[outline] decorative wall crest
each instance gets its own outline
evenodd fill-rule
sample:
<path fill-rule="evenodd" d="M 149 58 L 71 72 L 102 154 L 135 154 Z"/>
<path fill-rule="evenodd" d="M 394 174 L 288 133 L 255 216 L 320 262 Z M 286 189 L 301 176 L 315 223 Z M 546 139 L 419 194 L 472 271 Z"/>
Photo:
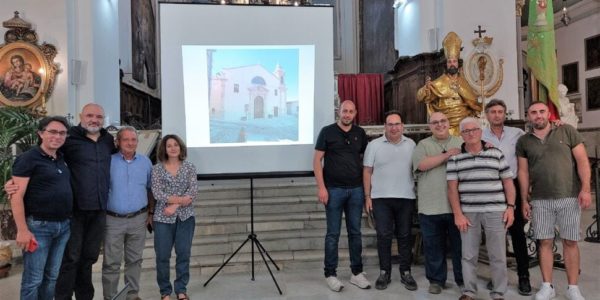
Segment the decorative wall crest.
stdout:
<path fill-rule="evenodd" d="M 478 96 L 480 96 L 482 101 L 496 93 L 501 86 L 503 81 L 503 59 L 497 59 L 493 52 L 489 49 L 493 41 L 492 37 L 485 36 L 473 39 L 474 50 L 468 55 L 464 68 L 465 76 L 469 84 Z"/>
<path fill-rule="evenodd" d="M 32 25 L 19 17 L 19 12 L 15 11 L 13 18 L 2 23 L 3 27 L 8 29 L 4 35 L 4 44 L 0 45 L 0 103 L 7 106 L 25 106 L 45 116 L 47 98 L 52 94 L 57 73 L 59 72 L 59 66 L 54 61 L 57 51 L 55 46 L 44 42 L 38 46 L 38 37 L 36 31 L 31 29 Z"/>

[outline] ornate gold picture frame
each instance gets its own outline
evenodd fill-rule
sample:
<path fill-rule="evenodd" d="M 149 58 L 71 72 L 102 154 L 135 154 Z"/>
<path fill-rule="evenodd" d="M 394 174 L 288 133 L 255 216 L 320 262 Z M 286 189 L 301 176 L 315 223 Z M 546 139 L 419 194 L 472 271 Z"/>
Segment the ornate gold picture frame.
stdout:
<path fill-rule="evenodd" d="M 52 62 L 57 53 L 56 48 L 52 45 L 44 43 L 41 45 L 37 45 L 37 34 L 31 29 L 31 24 L 19 18 L 17 11 L 15 17 L 3 23 L 3 27 L 11 29 L 5 33 L 5 44 L 0 45 L 0 105 L 13 106 L 27 106 L 45 115 L 45 106 L 47 99 L 52 93 L 56 76 L 58 71 L 58 65 Z"/>

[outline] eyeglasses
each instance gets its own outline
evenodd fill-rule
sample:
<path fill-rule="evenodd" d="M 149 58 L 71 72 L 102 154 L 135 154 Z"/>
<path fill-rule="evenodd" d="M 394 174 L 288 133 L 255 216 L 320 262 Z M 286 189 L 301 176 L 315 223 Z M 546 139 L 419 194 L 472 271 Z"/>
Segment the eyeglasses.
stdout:
<path fill-rule="evenodd" d="M 481 130 L 481 128 L 473 128 L 471 129 L 466 129 L 461 131 L 461 133 L 465 134 L 466 135 L 473 134 Z"/>
<path fill-rule="evenodd" d="M 448 119 L 441 119 L 443 120 L 433 121 L 428 124 L 435 126 L 442 125 L 443 125 L 448 123 Z"/>
<path fill-rule="evenodd" d="M 67 135 L 67 131 L 50 130 L 43 130 L 45 131 L 51 135 L 56 136 L 65 137 Z"/>

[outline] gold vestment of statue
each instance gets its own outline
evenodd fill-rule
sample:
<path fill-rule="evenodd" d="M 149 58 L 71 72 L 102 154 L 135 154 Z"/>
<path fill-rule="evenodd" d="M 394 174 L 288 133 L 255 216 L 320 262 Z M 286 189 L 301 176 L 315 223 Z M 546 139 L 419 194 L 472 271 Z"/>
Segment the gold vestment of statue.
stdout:
<path fill-rule="evenodd" d="M 428 115 L 434 112 L 440 112 L 445 114 L 449 121 L 449 133 L 456 136 L 460 136 L 459 124 L 467 116 L 478 117 L 482 109 L 482 105 L 477 101 L 477 97 L 464 77 L 459 70 L 459 60 L 462 41 L 455 32 L 449 32 L 443 40 L 444 54 L 446 58 L 446 67 L 448 71 L 451 66 L 453 68 L 454 74 L 445 73 L 433 81 L 428 77 L 425 85 L 417 91 L 417 101 L 424 102 L 427 106 Z"/>
<path fill-rule="evenodd" d="M 435 112 L 441 112 L 445 114 L 449 120 L 450 134 L 460 136 L 459 127 L 459 123 L 467 116 L 478 117 L 483 107 L 477 102 L 477 97 L 466 80 L 459 73 L 453 79 L 449 74 L 444 74 L 432 81 L 429 90 L 425 86 L 419 89 L 417 93 L 417 101 L 427 103 L 428 116 Z"/>

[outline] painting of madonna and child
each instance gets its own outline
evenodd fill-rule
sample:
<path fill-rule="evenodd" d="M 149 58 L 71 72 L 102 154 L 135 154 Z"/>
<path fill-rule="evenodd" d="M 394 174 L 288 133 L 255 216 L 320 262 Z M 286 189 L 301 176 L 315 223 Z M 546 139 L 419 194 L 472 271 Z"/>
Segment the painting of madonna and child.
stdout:
<path fill-rule="evenodd" d="M 314 94 L 314 46 L 183 46 L 184 92 L 187 112 L 189 103 L 200 104 L 197 110 L 201 112 L 194 122 L 205 122 L 208 133 L 197 138 L 202 140 L 201 146 L 222 146 L 296 144 L 312 142 Z"/>
<path fill-rule="evenodd" d="M 10 51 L 6 53 L 0 59 L 0 92 L 4 98 L 13 102 L 26 101 L 32 99 L 38 92 L 42 80 L 41 75 L 37 73 L 41 66 L 37 58 L 31 52 L 20 49 Z"/>

